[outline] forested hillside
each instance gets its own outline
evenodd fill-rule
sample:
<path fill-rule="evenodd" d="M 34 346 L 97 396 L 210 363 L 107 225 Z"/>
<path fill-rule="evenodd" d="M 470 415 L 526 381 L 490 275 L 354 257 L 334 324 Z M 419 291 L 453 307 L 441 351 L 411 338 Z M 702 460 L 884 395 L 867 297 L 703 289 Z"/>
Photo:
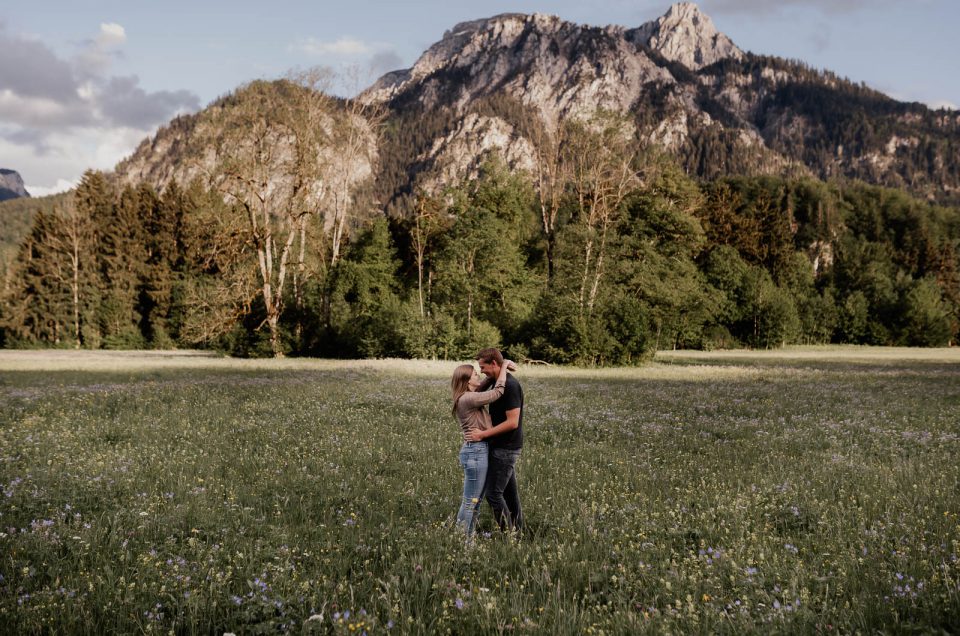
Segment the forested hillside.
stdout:
<path fill-rule="evenodd" d="M 411 218 L 379 217 L 356 228 L 339 259 L 330 260 L 332 233 L 318 218 L 308 219 L 306 250 L 287 281 L 278 326 L 280 354 L 356 357 L 402 356 L 464 358 L 483 345 L 501 344 L 516 358 L 580 364 L 631 364 L 644 360 L 656 347 L 775 347 L 787 343 L 835 342 L 940 346 L 956 340 L 960 310 L 960 212 L 929 204 L 894 190 L 853 182 L 764 177 L 720 179 L 699 184 L 666 158 L 632 156 L 615 139 L 576 128 L 568 180 L 537 188 L 529 175 L 508 172 L 500 161 L 489 160 L 480 179 L 458 185 L 442 197 L 418 196 Z M 216 191 L 173 183 L 160 195 L 148 184 L 116 190 L 103 175 L 89 172 L 76 192 L 53 211 L 39 212 L 16 260 L 16 274 L 2 304 L 3 346 L 109 347 L 210 347 L 241 355 L 274 354 L 258 257 L 263 231 L 249 226 L 244 204 L 227 204 Z"/>
<path fill-rule="evenodd" d="M 52 196 L 36 198 L 24 197 L 0 201 L 0 286 L 5 291 L 9 291 L 9 286 L 12 275 L 12 266 L 22 241 L 29 233 L 35 216 L 39 210 L 52 211 L 55 206 L 64 199 L 65 195 L 52 195 Z"/>

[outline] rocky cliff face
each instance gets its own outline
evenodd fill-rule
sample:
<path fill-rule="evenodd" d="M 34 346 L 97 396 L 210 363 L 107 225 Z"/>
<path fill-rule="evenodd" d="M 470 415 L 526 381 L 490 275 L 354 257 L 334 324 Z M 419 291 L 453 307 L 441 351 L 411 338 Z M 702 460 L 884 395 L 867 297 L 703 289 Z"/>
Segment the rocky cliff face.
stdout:
<path fill-rule="evenodd" d="M 727 36 L 717 31 L 711 19 L 700 11 L 696 4 L 689 2 L 681 2 L 672 6 L 664 16 L 625 33 L 628 39 L 656 51 L 666 59 L 679 63 L 690 69 L 697 70 L 725 59 L 741 60 L 745 55 Z"/>
<path fill-rule="evenodd" d="M 7 169 L 0 169 L 0 201 L 23 197 L 28 197 L 31 195 L 25 190 L 25 185 L 19 173 L 13 170 Z"/>
<path fill-rule="evenodd" d="M 602 108 L 624 112 L 632 106 L 646 83 L 671 81 L 669 73 L 659 67 L 641 50 L 625 38 L 622 29 L 591 27 L 565 22 L 554 16 L 505 14 L 488 19 L 458 25 L 427 51 L 408 72 L 385 77 L 362 95 L 365 100 L 396 104 L 414 102 L 426 110 L 449 106 L 462 113 L 478 98 L 494 94 L 507 94 L 537 109 L 545 120 L 554 124 L 561 117 L 587 114 Z"/>
<path fill-rule="evenodd" d="M 463 148 L 502 155 L 517 170 L 533 164 L 537 140 L 529 135 L 536 126 L 508 117 L 493 125 L 476 129 L 468 144 L 463 120 L 472 113 L 488 116 L 481 104 L 494 98 L 519 104 L 549 132 L 566 118 L 587 118 L 598 110 L 617 111 L 635 123 L 638 143 L 658 144 L 674 154 L 689 172 L 705 178 L 736 174 L 778 174 L 827 178 L 844 176 L 908 190 L 944 202 L 960 202 L 960 119 L 955 112 L 936 113 L 919 104 L 902 104 L 864 87 L 794 62 L 744 53 L 692 2 L 674 4 L 662 17 L 635 28 L 585 26 L 565 22 L 554 16 L 507 14 L 457 25 L 407 70 L 384 76 L 361 97 L 387 106 L 395 113 L 417 112 L 422 118 L 448 118 L 453 121 L 408 159 L 416 167 L 406 188 L 436 189 L 450 173 L 471 178 L 481 161 Z"/>
<path fill-rule="evenodd" d="M 567 119 L 587 119 L 600 110 L 618 112 L 633 124 L 637 144 L 658 144 L 674 155 L 689 172 L 707 178 L 733 174 L 777 174 L 859 178 L 869 182 L 905 188 L 945 202 L 960 201 L 960 116 L 950 111 L 935 113 L 918 104 L 901 104 L 871 90 L 794 62 L 744 53 L 692 3 L 684 2 L 672 6 L 662 17 L 635 28 L 580 26 L 549 15 L 506 14 L 456 25 L 424 53 L 411 68 L 387 74 L 359 96 L 364 103 L 383 107 L 395 124 L 383 142 L 380 196 L 383 204 L 417 188 L 437 190 L 452 181 L 472 178 L 487 155 L 498 154 L 515 170 L 534 170 L 538 141 Z M 129 180 L 165 181 L 179 169 L 169 158 L 182 144 L 194 120 L 184 119 L 144 143 L 134 156 L 117 169 Z"/>
<path fill-rule="evenodd" d="M 673 6 L 663 17 L 634 29 L 578 25 L 545 15 L 505 14 L 457 25 L 422 55 L 411 69 L 385 75 L 360 97 L 369 102 L 382 104 L 397 113 L 417 110 L 425 117 L 452 117 L 454 124 L 408 159 L 419 167 L 412 179 L 419 188 L 438 190 L 452 173 L 468 179 L 476 174 L 484 156 L 497 152 L 515 169 L 528 169 L 535 164 L 536 139 L 526 137 L 519 123 L 477 112 L 480 101 L 496 97 L 517 103 L 534 115 L 547 135 L 564 119 L 588 119 L 599 111 L 613 111 L 637 121 L 638 140 L 661 145 L 679 155 L 698 145 L 704 132 L 726 130 L 700 103 L 707 86 L 696 79 L 697 71 L 722 61 L 740 62 L 746 55 L 713 26 L 712 21 L 690 2 Z M 778 171 L 790 166 L 803 173 L 800 162 L 770 150 L 755 126 L 738 126 L 724 142 L 738 153 L 755 158 L 761 172 Z M 487 116 L 487 126 L 478 127 L 468 117 Z"/>
<path fill-rule="evenodd" d="M 306 89 L 291 90 L 292 83 L 279 82 L 254 82 L 219 100 L 200 113 L 179 117 L 140 144 L 132 156 L 118 164 L 114 175 L 119 185 L 134 185 L 145 182 L 161 190 L 174 181 L 185 187 L 197 180 L 206 185 L 228 181 L 224 174 L 240 172 L 261 184 L 263 191 L 278 199 L 297 191 L 317 207 L 326 225 L 333 222 L 327 210 L 351 200 L 356 186 L 373 176 L 377 150 L 375 137 L 368 121 L 358 114 L 345 111 L 335 99 L 291 100 L 287 110 L 278 108 L 287 96 Z M 297 162 L 300 153 L 314 151 L 310 164 L 314 172 L 304 176 L 306 162 Z M 273 118 L 282 110 L 286 123 L 259 114 L 271 107 Z M 341 197 L 332 203 L 330 197 Z M 223 170 L 227 163 L 234 167 Z"/>

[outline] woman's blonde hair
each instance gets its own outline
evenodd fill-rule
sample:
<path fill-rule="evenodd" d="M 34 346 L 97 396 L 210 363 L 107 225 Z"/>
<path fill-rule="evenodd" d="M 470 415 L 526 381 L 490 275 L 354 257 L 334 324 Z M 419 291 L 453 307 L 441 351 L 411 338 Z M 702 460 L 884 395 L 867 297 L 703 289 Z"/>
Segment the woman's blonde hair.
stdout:
<path fill-rule="evenodd" d="M 469 364 L 459 365 L 454 371 L 451 381 L 452 398 L 453 404 L 452 409 L 452 413 L 456 416 L 457 403 L 461 396 L 469 390 L 469 383 L 475 372 L 474 367 Z"/>

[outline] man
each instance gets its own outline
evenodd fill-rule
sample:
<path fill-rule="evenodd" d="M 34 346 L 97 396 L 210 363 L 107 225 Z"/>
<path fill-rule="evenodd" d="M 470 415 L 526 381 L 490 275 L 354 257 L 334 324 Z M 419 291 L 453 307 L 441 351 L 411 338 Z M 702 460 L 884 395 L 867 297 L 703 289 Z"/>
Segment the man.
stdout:
<path fill-rule="evenodd" d="M 486 498 L 492 509 L 496 520 L 502 531 L 508 529 L 518 532 L 522 530 L 523 519 L 516 477 L 516 464 L 520 456 L 523 443 L 522 417 L 523 413 L 523 392 L 519 382 L 513 375 L 508 374 L 503 395 L 489 406 L 492 428 L 474 433 L 475 441 L 487 440 L 489 447 L 489 460 L 486 484 Z M 485 390 L 496 381 L 503 363 L 503 356 L 498 349 L 488 348 L 481 351 L 476 355 L 481 371 L 489 380 L 481 390 Z"/>

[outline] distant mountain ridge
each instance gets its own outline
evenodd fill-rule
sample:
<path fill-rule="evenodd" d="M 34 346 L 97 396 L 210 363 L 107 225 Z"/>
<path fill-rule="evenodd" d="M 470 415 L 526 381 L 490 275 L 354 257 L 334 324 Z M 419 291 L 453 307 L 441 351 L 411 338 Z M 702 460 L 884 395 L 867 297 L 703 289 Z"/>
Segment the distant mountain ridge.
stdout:
<path fill-rule="evenodd" d="M 25 185 L 20 174 L 15 170 L 0 168 L 0 201 L 8 200 L 23 197 L 31 197 L 25 188 Z"/>
<path fill-rule="evenodd" d="M 689 173 L 708 179 L 730 175 L 776 174 L 789 176 L 846 177 L 903 189 L 941 203 L 960 203 L 960 113 L 897 101 L 858 84 L 797 62 L 743 52 L 694 3 L 684 2 L 673 5 L 662 17 L 635 28 L 579 25 L 546 15 L 505 14 L 458 24 L 426 51 L 411 68 L 386 74 L 359 95 L 365 103 L 384 106 L 394 124 L 381 141 L 381 169 L 376 190 L 382 204 L 395 202 L 419 188 L 435 190 L 455 179 L 470 178 L 490 153 L 500 154 L 511 168 L 532 171 L 536 164 L 539 132 L 553 130 L 567 118 L 586 118 L 600 109 L 619 113 L 634 123 L 638 143 L 659 145 L 674 156 Z M 116 169 L 126 182 L 175 173 L 176 149 L 190 136 L 194 118 L 183 118 L 157 133 Z"/>

